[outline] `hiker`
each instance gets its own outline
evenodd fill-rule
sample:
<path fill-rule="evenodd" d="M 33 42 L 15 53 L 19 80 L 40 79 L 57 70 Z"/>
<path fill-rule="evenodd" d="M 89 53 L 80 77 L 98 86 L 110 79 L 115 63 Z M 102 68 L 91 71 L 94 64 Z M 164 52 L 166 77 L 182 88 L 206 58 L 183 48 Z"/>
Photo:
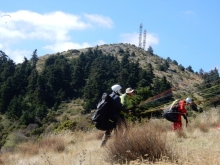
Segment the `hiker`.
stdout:
<path fill-rule="evenodd" d="M 121 102 L 124 108 L 128 110 L 134 108 L 135 106 L 133 102 L 132 101 L 132 97 L 134 96 L 135 92 L 135 90 L 129 87 L 129 88 L 126 89 L 125 93 L 120 96 Z"/>
<path fill-rule="evenodd" d="M 126 89 L 125 93 L 120 96 L 121 102 L 124 108 L 130 111 L 129 114 L 130 114 L 131 112 L 134 117 L 136 113 L 135 114 L 135 110 L 136 106 L 132 100 L 132 98 L 135 94 L 135 90 L 129 87 L 129 88 Z"/>
<path fill-rule="evenodd" d="M 120 98 L 119 96 L 123 93 L 121 93 L 121 89 L 122 87 L 120 85 L 116 84 L 111 87 L 112 91 L 112 94 L 111 92 L 110 97 L 112 97 L 113 101 L 114 104 L 117 110 L 116 109 L 117 116 L 116 129 L 118 126 L 119 130 L 125 121 L 125 119 L 120 115 L 121 111 L 125 112 L 126 113 L 130 112 L 124 108 L 121 103 Z M 103 136 L 102 140 L 101 147 L 105 145 L 110 136 L 110 135 L 114 128 L 112 129 L 106 130 Z"/>
<path fill-rule="evenodd" d="M 174 124 L 173 125 L 172 130 L 175 131 L 177 130 L 180 131 L 182 130 L 182 126 L 181 117 L 182 115 L 186 121 L 186 126 L 188 122 L 186 115 L 186 111 L 185 106 L 188 105 L 192 104 L 192 99 L 188 97 L 189 98 L 187 98 L 184 100 L 180 100 L 178 103 L 178 112 L 181 113 L 177 115 L 177 121 L 172 123 Z"/>

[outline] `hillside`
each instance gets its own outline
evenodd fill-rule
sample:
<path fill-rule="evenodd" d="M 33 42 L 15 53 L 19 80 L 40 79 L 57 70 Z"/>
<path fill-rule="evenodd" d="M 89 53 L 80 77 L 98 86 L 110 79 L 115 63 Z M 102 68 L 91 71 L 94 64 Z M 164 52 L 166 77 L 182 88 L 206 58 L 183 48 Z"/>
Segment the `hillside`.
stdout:
<path fill-rule="evenodd" d="M 160 77 L 165 76 L 170 83 L 172 84 L 173 88 L 173 93 L 178 95 L 176 96 L 178 97 L 183 97 L 188 96 L 195 97 L 195 98 L 199 97 L 198 99 L 202 99 L 202 98 L 197 95 L 195 86 L 196 87 L 203 81 L 201 77 L 200 77 L 194 73 L 187 70 L 186 69 L 182 70 L 177 66 L 180 66 L 173 63 L 174 62 L 169 62 L 169 68 L 165 71 L 160 71 L 160 69 L 158 69 L 158 65 L 166 63 L 164 62 L 167 60 L 162 58 L 158 55 L 149 53 L 149 52 L 142 49 L 134 45 L 121 43 L 119 44 L 105 44 L 98 47 L 104 54 L 109 54 L 113 55 L 119 59 L 119 61 L 122 57 L 119 53 L 123 51 L 123 52 L 127 51 L 134 56 L 129 57 L 130 62 L 131 61 L 139 61 L 140 66 L 145 69 L 147 69 L 147 65 L 145 64 L 150 63 L 153 67 L 153 71 L 155 75 L 156 76 Z M 78 58 L 81 53 L 85 53 L 90 48 L 87 48 L 83 49 L 76 49 L 59 52 L 55 54 L 49 54 L 39 57 L 39 62 L 38 60 L 37 67 L 39 71 L 40 71 L 43 66 L 45 60 L 51 55 L 57 55 L 61 54 L 70 59 L 73 58 Z M 97 47 L 92 47 L 93 51 Z"/>
<path fill-rule="evenodd" d="M 139 114 L 133 117 L 139 121 L 155 117 L 162 120 L 162 111 L 167 104 L 175 98 L 181 98 L 192 97 L 198 106 L 193 110 L 193 105 L 189 107 L 188 115 L 193 118 L 202 112 L 204 104 L 197 104 L 198 102 L 202 102 L 203 98 L 197 93 L 204 89 L 201 86 L 203 79 L 196 74 L 171 60 L 161 58 L 151 50 L 145 51 L 133 45 L 127 44 L 113 44 L 96 47 L 76 50 L 70 50 L 53 54 L 49 54 L 36 58 L 32 58 L 30 61 L 26 60 L 21 64 L 15 66 L 13 62 L 3 56 L 1 68 L 3 71 L 1 77 L 1 91 L 0 108 L 1 112 L 0 119 L 0 146 L 2 152 L 14 151 L 19 143 L 30 141 L 36 141 L 51 133 L 59 133 L 66 130 L 72 132 L 89 132 L 94 130 L 94 125 L 91 121 L 92 112 L 95 108 L 101 94 L 110 87 L 116 80 L 123 86 L 130 86 L 136 88 L 137 92 L 133 100 L 138 105 L 143 105 L 134 110 Z M 218 91 L 219 85 L 214 84 L 211 80 L 211 88 L 209 83 L 204 83 L 206 92 L 211 95 L 213 90 Z M 214 77 L 219 81 L 219 76 Z M 32 55 L 36 55 L 36 49 Z M 12 72 L 8 72 L 10 68 Z"/>

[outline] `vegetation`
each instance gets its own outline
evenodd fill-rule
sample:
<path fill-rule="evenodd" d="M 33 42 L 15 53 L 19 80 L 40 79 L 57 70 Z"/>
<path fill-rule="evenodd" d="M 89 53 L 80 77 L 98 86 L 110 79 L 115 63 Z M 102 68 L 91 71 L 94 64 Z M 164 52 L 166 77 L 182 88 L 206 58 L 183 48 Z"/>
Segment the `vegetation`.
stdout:
<path fill-rule="evenodd" d="M 214 109 L 214 108 L 200 114 L 194 118 L 191 117 L 188 127 L 184 127 L 183 132 L 171 132 L 171 123 L 165 120 L 151 119 L 141 124 L 133 124 L 129 131 L 124 134 L 120 134 L 117 136 L 113 133 L 106 147 L 100 148 L 101 139 L 103 132 L 95 130 L 87 131 L 89 132 L 76 131 L 72 132 L 68 131 L 61 132 L 57 134 L 52 133 L 46 134 L 38 141 L 31 140 L 27 141 L 21 137 L 19 133 L 14 134 L 16 142 L 20 141 L 14 152 L 7 153 L 4 149 L 0 156 L 0 163 L 6 165 L 16 165 L 21 164 L 25 165 L 32 164 L 37 164 L 41 165 L 46 164 L 50 165 L 63 164 L 68 164 L 73 165 L 77 164 L 114 165 L 121 164 L 128 165 L 140 164 L 144 165 L 151 164 L 163 164 L 167 165 L 176 164 L 189 165 L 187 164 L 202 165 L 208 165 L 219 164 L 220 160 L 219 155 L 220 150 L 219 135 L 219 130 L 215 128 L 220 122 L 220 109 Z"/>
<path fill-rule="evenodd" d="M 217 107 L 220 104 L 219 91 L 220 80 L 218 71 L 216 68 L 207 73 L 202 70 L 195 74 L 191 66 L 185 67 L 170 58 L 164 59 L 154 54 L 152 46 L 146 51 L 129 44 L 107 44 L 100 47 L 89 48 L 80 50 L 72 50 L 42 57 L 37 57 L 37 49 L 33 51 L 32 56 L 30 60 L 25 59 L 22 63 L 16 64 L 2 51 L 0 51 L 0 144 L 1 151 L 5 154 L 0 156 L 0 164 L 16 164 L 15 157 L 20 156 L 25 164 L 26 158 L 32 163 L 33 156 L 40 157 L 47 164 L 56 164 L 57 161 L 64 164 L 68 164 L 67 162 L 82 164 L 85 162 L 92 164 L 115 163 L 142 162 L 148 163 L 165 161 L 174 163 L 178 161 L 187 163 L 181 155 L 173 152 L 179 144 L 178 140 L 190 139 L 194 136 L 192 132 L 198 129 L 203 133 L 209 133 L 212 127 L 218 125 L 219 119 L 212 123 L 207 124 L 203 119 L 198 120 L 202 115 L 208 117 L 206 112 L 213 106 Z M 103 155 L 101 160 L 94 160 L 97 155 L 93 158 L 89 159 L 87 155 L 93 152 L 88 150 L 93 147 L 97 154 L 102 155 L 102 149 L 97 149 L 101 134 L 95 130 L 91 120 L 91 113 L 96 107 L 98 101 L 103 92 L 111 92 L 110 87 L 118 82 L 123 88 L 131 87 L 136 89 L 136 94 L 133 100 L 138 107 L 135 110 L 135 116 L 126 116 L 132 126 L 130 130 L 124 134 L 113 137 L 105 151 L 109 155 Z M 174 134 L 169 131 L 168 124 L 162 118 L 162 110 L 172 101 L 177 98 L 185 98 L 189 96 L 192 97 L 195 104 L 187 108 L 189 116 L 192 122 L 186 131 Z M 65 157 L 62 162 L 52 158 L 54 153 L 59 159 L 64 152 L 71 154 L 74 158 Z M 167 144 L 167 136 L 171 136 L 175 139 L 177 139 L 176 144 Z M 72 152 L 71 147 L 74 148 L 81 153 Z M 83 135 L 87 138 L 80 141 Z M 7 159 L 8 152 L 12 155 Z M 94 142 L 94 146 L 88 144 Z M 33 160 L 33 164 L 39 164 Z"/>

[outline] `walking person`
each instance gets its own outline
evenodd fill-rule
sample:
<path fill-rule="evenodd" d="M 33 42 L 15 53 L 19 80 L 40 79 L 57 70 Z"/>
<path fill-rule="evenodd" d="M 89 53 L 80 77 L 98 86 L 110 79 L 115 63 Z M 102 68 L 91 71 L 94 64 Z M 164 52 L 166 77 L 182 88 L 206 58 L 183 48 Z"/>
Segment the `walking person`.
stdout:
<path fill-rule="evenodd" d="M 178 130 L 176 131 L 181 131 L 182 129 L 182 123 L 181 119 L 182 115 L 183 117 L 186 121 L 186 126 L 188 122 L 188 120 L 186 116 L 187 110 L 186 112 L 185 106 L 188 105 L 192 104 L 192 99 L 188 97 L 189 98 L 184 99 L 186 100 L 181 100 L 178 102 L 178 106 L 177 109 L 178 107 L 178 112 L 179 112 L 177 116 L 177 121 L 172 123 L 174 124 L 173 125 L 172 130 L 174 131 Z"/>
<path fill-rule="evenodd" d="M 119 128 L 118 132 L 122 127 L 122 126 L 125 121 L 126 120 L 121 118 L 122 116 L 120 115 L 121 111 L 125 112 L 126 113 L 130 112 L 124 108 L 121 103 L 120 96 L 122 94 L 121 91 L 122 87 L 120 85 L 116 84 L 111 87 L 112 91 L 112 94 L 111 92 L 110 97 L 112 97 L 114 106 L 116 107 L 116 112 L 117 117 L 116 128 L 118 127 Z M 102 139 L 101 146 L 102 148 L 106 143 L 107 141 L 110 137 L 111 133 L 115 128 L 107 130 L 106 130 L 104 134 Z"/>

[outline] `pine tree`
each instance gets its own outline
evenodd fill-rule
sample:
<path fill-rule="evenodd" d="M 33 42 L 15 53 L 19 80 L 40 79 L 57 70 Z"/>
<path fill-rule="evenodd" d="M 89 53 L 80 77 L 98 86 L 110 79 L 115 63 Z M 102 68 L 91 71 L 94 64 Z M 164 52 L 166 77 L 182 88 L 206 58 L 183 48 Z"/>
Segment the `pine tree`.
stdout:
<path fill-rule="evenodd" d="M 0 85 L 3 81 L 4 83 L 8 78 L 14 74 L 16 66 L 13 60 L 9 59 L 7 55 L 2 51 L 0 51 Z"/>
<path fill-rule="evenodd" d="M 194 72 L 192 68 L 193 67 L 189 65 L 186 69 L 187 70 L 190 72 L 194 73 Z"/>
<path fill-rule="evenodd" d="M 18 97 L 16 96 L 11 100 L 7 109 L 7 116 L 12 119 L 15 120 L 19 119 L 22 114 L 22 108 L 23 110 L 22 105 L 22 97 L 21 95 Z"/>
<path fill-rule="evenodd" d="M 150 46 L 149 46 L 147 51 L 149 51 L 147 52 L 151 55 L 155 55 L 154 54 L 153 52 L 154 52 L 152 47 Z"/>
<path fill-rule="evenodd" d="M 36 68 L 37 61 L 39 60 L 38 57 L 37 53 L 37 49 L 35 49 L 30 60 L 32 64 L 33 67 Z"/>

